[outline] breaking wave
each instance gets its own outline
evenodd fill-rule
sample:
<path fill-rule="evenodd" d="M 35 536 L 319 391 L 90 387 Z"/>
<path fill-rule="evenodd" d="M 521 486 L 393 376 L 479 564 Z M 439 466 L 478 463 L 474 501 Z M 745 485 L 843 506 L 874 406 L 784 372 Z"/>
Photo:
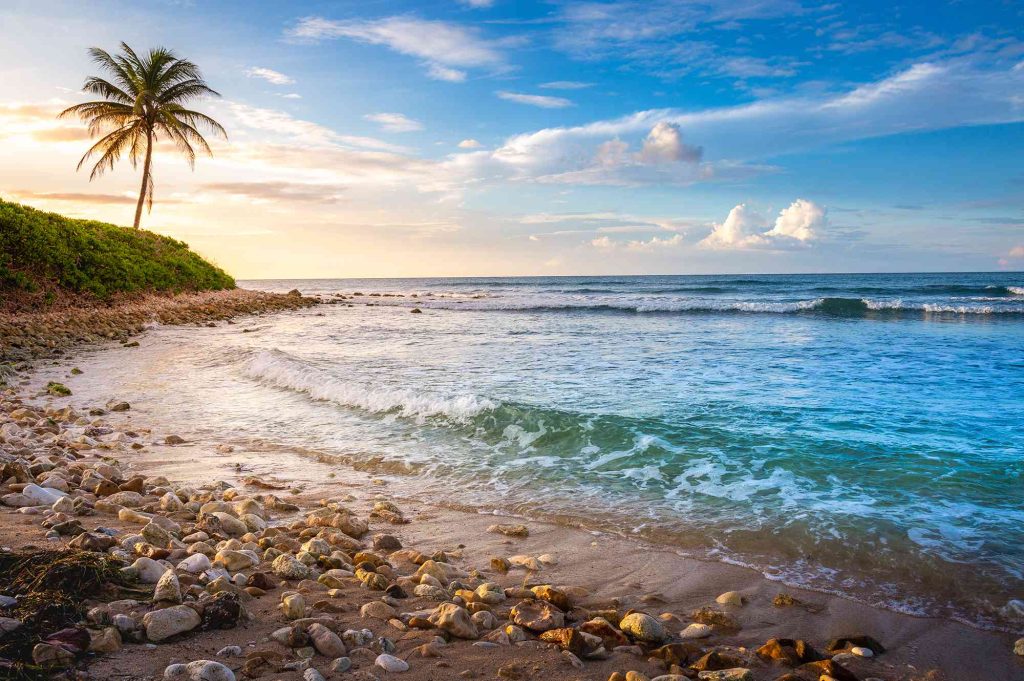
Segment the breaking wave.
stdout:
<path fill-rule="evenodd" d="M 367 385 L 340 379 L 277 350 L 259 352 L 245 367 L 244 371 L 250 377 L 273 386 L 306 394 L 316 400 L 331 402 L 344 407 L 352 407 L 379 414 L 393 413 L 406 417 L 418 418 L 439 417 L 458 422 L 464 422 L 482 413 L 496 408 L 497 404 L 488 399 L 473 395 L 445 396 L 411 390 Z"/>

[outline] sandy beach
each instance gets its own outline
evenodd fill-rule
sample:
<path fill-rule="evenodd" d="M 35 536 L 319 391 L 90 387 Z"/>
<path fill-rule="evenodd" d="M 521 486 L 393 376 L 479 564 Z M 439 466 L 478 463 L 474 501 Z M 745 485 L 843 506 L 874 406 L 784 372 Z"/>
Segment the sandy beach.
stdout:
<path fill-rule="evenodd" d="M 460 489 L 443 499 L 420 497 L 397 477 L 316 461 L 305 452 L 239 448 L 191 431 L 186 422 L 173 431 L 156 430 L 129 406 L 113 412 L 111 403 L 81 404 L 76 398 L 73 350 L 42 372 L 39 359 L 9 378 L 0 411 L 0 441 L 5 462 L 51 460 L 73 499 L 83 500 L 56 520 L 77 520 L 82 531 L 103 527 L 118 541 L 152 523 L 147 515 L 172 517 L 177 528 L 169 538 L 155 532 L 121 556 L 131 561 L 147 552 L 176 574 L 183 606 L 140 599 L 137 604 L 117 604 L 139 626 L 146 611 L 209 604 L 212 590 L 235 592 L 246 614 L 230 630 L 192 631 L 195 626 L 156 643 L 122 630 L 117 651 L 77 656 L 88 678 L 159 679 L 170 664 L 212 659 L 235 671 L 236 678 L 315 679 L 310 668 L 327 678 L 485 679 L 1024 679 L 1022 658 L 1012 653 L 1016 636 L 979 630 L 954 622 L 908 616 L 819 592 L 804 591 L 767 580 L 755 570 L 679 557 L 671 548 L 560 525 L 460 511 Z M 238 575 L 274 574 L 273 530 L 250 528 L 235 536 L 202 523 L 215 507 L 236 516 L 239 501 L 253 498 L 264 522 L 292 540 L 278 545 L 295 548 L 318 533 L 314 520 L 327 502 L 358 520 L 327 556 L 313 557 L 311 571 L 269 578 L 275 588 L 246 592 Z M 63 547 L 76 535 L 46 536 L 40 524 L 57 512 L 34 505 L 2 507 L 0 545 L 15 552 Z M 211 559 L 227 551 L 257 550 L 258 563 L 231 571 L 230 582 L 188 574 L 179 564 L 202 541 Z M 102 465 L 116 487 L 140 494 L 125 504 L 131 512 L 103 502 L 103 497 L 75 483 Z M 292 644 L 281 644 L 282 627 L 308 630 L 313 625 L 341 634 L 343 647 L 308 647 L 308 635 L 293 635 Z M 800 639 L 814 649 L 792 665 L 770 660 L 770 639 Z M 474 635 L 460 638 L 446 619 L 441 628 L 425 619 L 439 610 L 452 607 L 465 615 Z M 863 658 L 841 642 L 829 651 L 829 640 L 868 636 L 885 648 L 880 654 Z M 48 395 L 45 376 L 64 371 L 71 396 Z M 439 581 L 437 590 L 422 589 L 425 559 L 450 579 Z M 279 608 L 283 593 L 301 593 L 300 617 Z M 29 482 L 15 476 L 4 481 L 3 495 L 17 495 Z M 508 536 L 488 530 L 494 525 L 525 526 L 528 536 Z M 598 631 L 596 616 L 610 620 L 604 637 L 583 636 L 578 631 Z M 516 627 L 542 607 L 550 622 Z M 646 623 L 634 632 L 622 618 L 635 610 Z M 111 628 L 99 614 L 86 624 L 95 632 Z M 210 529 L 206 541 L 186 536 L 203 527 Z M 284 503 L 279 511 L 262 495 L 273 494 Z M 358 550 L 375 565 L 352 563 Z M 353 633 L 368 628 L 372 634 L 365 642 Z M 680 638 L 680 631 L 700 632 L 701 638 Z M 153 546 L 155 533 L 167 544 Z"/>

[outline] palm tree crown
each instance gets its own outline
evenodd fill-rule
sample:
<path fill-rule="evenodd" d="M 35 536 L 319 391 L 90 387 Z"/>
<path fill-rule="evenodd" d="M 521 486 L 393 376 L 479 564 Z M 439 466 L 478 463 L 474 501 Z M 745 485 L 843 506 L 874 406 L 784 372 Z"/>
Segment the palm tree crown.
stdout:
<path fill-rule="evenodd" d="M 76 116 L 88 123 L 91 137 L 101 136 L 84 155 L 78 165 L 78 169 L 96 157 L 89 180 L 100 176 L 126 154 L 134 167 L 143 161 L 143 177 L 133 226 L 139 227 L 144 202 L 153 207 L 152 157 L 154 144 L 162 139 L 172 142 L 193 168 L 197 149 L 212 157 L 210 146 L 199 130 L 205 128 L 226 139 L 226 132 L 218 122 L 203 113 L 188 109 L 185 105 L 196 98 L 220 95 L 206 84 L 196 64 L 180 58 L 171 50 L 157 47 L 140 57 L 123 41 L 120 54 L 113 55 L 99 48 L 90 48 L 89 53 L 95 63 L 111 75 L 110 80 L 94 76 L 87 78 L 82 90 L 100 96 L 102 100 L 82 103 L 65 109 L 59 117 Z"/>

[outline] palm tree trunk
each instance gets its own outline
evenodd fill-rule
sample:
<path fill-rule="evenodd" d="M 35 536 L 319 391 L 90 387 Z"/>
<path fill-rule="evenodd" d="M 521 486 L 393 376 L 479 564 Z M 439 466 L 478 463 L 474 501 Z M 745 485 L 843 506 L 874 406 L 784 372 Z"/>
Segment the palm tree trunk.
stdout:
<path fill-rule="evenodd" d="M 152 129 L 147 131 L 147 148 L 142 177 L 142 180 L 139 197 L 135 214 L 134 225 L 134 229 L 139 229 L 143 207 L 145 200 L 150 179 L 152 152 L 153 141 L 152 136 Z"/>

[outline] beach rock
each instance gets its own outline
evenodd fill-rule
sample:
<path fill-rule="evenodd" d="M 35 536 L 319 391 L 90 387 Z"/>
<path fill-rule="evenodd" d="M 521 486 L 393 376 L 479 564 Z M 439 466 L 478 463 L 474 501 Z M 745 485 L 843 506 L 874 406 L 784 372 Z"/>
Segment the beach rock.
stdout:
<path fill-rule="evenodd" d="M 166 566 L 148 557 L 140 557 L 130 566 L 122 570 L 130 576 L 135 576 L 139 582 L 146 584 L 156 584 L 167 570 Z"/>
<path fill-rule="evenodd" d="M 158 602 L 181 603 L 182 599 L 179 580 L 172 570 L 166 570 L 157 582 L 154 592 L 153 601 Z"/>
<path fill-rule="evenodd" d="M 734 591 L 729 591 L 720 595 L 715 599 L 717 604 L 738 607 L 744 606 L 745 598 L 740 592 Z"/>
<path fill-rule="evenodd" d="M 827 676 L 831 677 L 837 681 L 858 681 L 857 677 L 851 672 L 844 667 L 832 660 L 828 659 L 804 664 L 798 667 L 796 671 L 799 673 L 806 673 L 818 676 Z"/>
<path fill-rule="evenodd" d="M 869 648 L 859 646 L 855 646 L 849 649 L 850 654 L 854 655 L 858 657 L 866 658 L 870 658 L 874 656 L 873 651 Z"/>
<path fill-rule="evenodd" d="M 51 506 L 60 499 L 67 495 L 66 493 L 52 488 L 45 488 L 35 484 L 30 483 L 21 490 L 20 494 L 33 505 L 40 505 Z"/>
<path fill-rule="evenodd" d="M 116 627 L 111 626 L 98 630 L 89 630 L 90 640 L 88 648 L 89 652 L 100 653 L 111 653 L 119 651 L 122 646 L 122 638 L 119 631 Z"/>
<path fill-rule="evenodd" d="M 679 632 L 679 637 L 684 640 L 699 639 L 710 637 L 713 632 L 713 628 L 709 625 L 698 623 L 692 623 Z"/>
<path fill-rule="evenodd" d="M 325 678 L 317 669 L 311 667 L 303 670 L 303 681 L 326 681 Z"/>
<path fill-rule="evenodd" d="M 428 619 L 436 627 L 458 638 L 469 639 L 476 639 L 480 635 L 467 609 L 452 603 L 444 603 L 436 607 Z"/>
<path fill-rule="evenodd" d="M 876 655 L 884 653 L 885 649 L 879 642 L 870 636 L 864 635 L 851 635 L 834 638 L 828 641 L 825 648 L 827 652 L 832 653 L 844 651 L 854 647 L 861 647 L 870 649 Z"/>
<path fill-rule="evenodd" d="M 1020 656 L 1024 656 L 1024 638 L 1016 639 L 1013 649 L 1014 654 Z"/>
<path fill-rule="evenodd" d="M 699 672 L 697 678 L 702 681 L 754 681 L 754 676 L 750 669 L 742 668 L 733 668 L 729 669 L 708 671 Z"/>
<path fill-rule="evenodd" d="M 143 501 L 142 495 L 137 492 L 131 491 L 120 491 L 106 497 L 106 501 L 111 504 L 115 504 L 127 508 L 136 508 L 142 505 Z"/>
<path fill-rule="evenodd" d="M 401 659 L 388 654 L 381 654 L 376 659 L 374 664 L 379 667 L 390 673 L 399 673 L 408 671 L 409 667 L 408 663 Z"/>
<path fill-rule="evenodd" d="M 555 607 L 546 602 L 524 600 L 511 609 L 509 616 L 510 620 L 517 625 L 535 632 L 541 632 L 562 627 L 564 626 L 564 614 Z"/>
<path fill-rule="evenodd" d="M 500 534 L 511 537 L 524 538 L 529 536 L 529 530 L 525 525 L 519 524 L 495 524 L 487 527 L 487 532 Z"/>
<path fill-rule="evenodd" d="M 808 644 L 802 640 L 772 638 L 756 650 L 756 654 L 764 660 L 781 662 L 793 666 L 809 662 L 820 660 L 821 656 Z"/>
<path fill-rule="evenodd" d="M 212 599 L 204 603 L 202 615 L 202 628 L 206 630 L 231 629 L 235 627 L 245 614 L 239 594 L 229 591 L 217 592 Z"/>
<path fill-rule="evenodd" d="M 628 636 L 634 640 L 649 643 L 659 643 L 667 639 L 667 633 L 661 622 L 656 618 L 645 613 L 634 612 L 624 617 L 618 627 Z"/>
<path fill-rule="evenodd" d="M 386 621 L 396 616 L 397 612 L 394 608 L 381 601 L 372 601 L 367 603 L 360 608 L 360 616 L 364 618 L 372 618 Z"/>
<path fill-rule="evenodd" d="M 222 648 L 217 652 L 217 657 L 241 657 L 243 652 L 241 647 L 236 645 L 230 645 Z"/>
<path fill-rule="evenodd" d="M 178 563 L 177 568 L 179 570 L 193 574 L 200 574 L 211 568 L 212 564 L 209 558 L 202 553 L 194 553 Z"/>
<path fill-rule="evenodd" d="M 306 631 L 309 636 L 316 651 L 322 655 L 329 658 L 336 658 L 344 656 L 347 652 L 346 647 L 341 638 L 336 634 L 325 626 L 319 623 L 314 623 L 308 627 Z"/>
<path fill-rule="evenodd" d="M 143 618 L 143 625 L 147 637 L 150 641 L 157 642 L 179 634 L 193 630 L 200 625 L 201 619 L 198 613 L 193 608 L 183 605 L 179 605 L 146 613 Z"/>
<path fill-rule="evenodd" d="M 551 603 L 565 612 L 571 608 L 570 599 L 566 593 L 555 588 L 550 585 L 542 585 L 531 588 L 531 590 L 538 599 Z"/>
<path fill-rule="evenodd" d="M 0 617 L 0 640 L 5 635 L 13 632 L 24 624 L 18 619 L 6 617 Z"/>
<path fill-rule="evenodd" d="M 299 580 L 309 578 L 311 574 L 310 568 L 289 554 L 283 554 L 274 559 L 271 565 L 272 572 L 277 575 L 285 579 L 294 580 Z"/>
<path fill-rule="evenodd" d="M 69 548 L 86 551 L 99 552 L 105 552 L 112 547 L 117 544 L 117 540 L 110 536 L 102 533 L 92 532 L 83 532 L 69 542 Z"/>
<path fill-rule="evenodd" d="M 346 672 L 352 667 L 352 662 L 350 658 L 346 657 L 341 657 L 331 661 L 330 669 L 332 673 L 339 674 Z"/>
<path fill-rule="evenodd" d="M 164 669 L 164 681 L 236 681 L 235 674 L 226 666 L 218 662 L 206 660 L 198 660 L 185 664 L 172 664 Z"/>
<path fill-rule="evenodd" d="M 391 535 L 385 534 L 378 534 L 373 536 L 373 541 L 372 545 L 375 550 L 386 551 L 394 551 L 402 549 L 402 545 L 399 539 Z"/>
<path fill-rule="evenodd" d="M 47 643 L 38 643 L 32 649 L 32 661 L 37 665 L 44 667 L 64 667 L 73 664 L 75 659 L 75 654 L 71 651 L 61 646 Z"/>
<path fill-rule="evenodd" d="M 604 647 L 610 651 L 617 647 L 630 645 L 629 639 L 620 631 L 611 625 L 608 621 L 601 617 L 597 617 L 585 622 L 579 627 L 581 631 L 598 637 L 602 639 Z"/>
<path fill-rule="evenodd" d="M 281 604 L 282 611 L 287 619 L 294 620 L 303 618 L 305 615 L 305 602 L 302 594 L 291 594 L 284 597 Z"/>
<path fill-rule="evenodd" d="M 221 563 L 228 571 L 235 572 L 249 568 L 259 563 L 259 559 L 254 553 L 246 551 L 228 550 L 221 550 L 215 556 L 215 561 Z"/>

